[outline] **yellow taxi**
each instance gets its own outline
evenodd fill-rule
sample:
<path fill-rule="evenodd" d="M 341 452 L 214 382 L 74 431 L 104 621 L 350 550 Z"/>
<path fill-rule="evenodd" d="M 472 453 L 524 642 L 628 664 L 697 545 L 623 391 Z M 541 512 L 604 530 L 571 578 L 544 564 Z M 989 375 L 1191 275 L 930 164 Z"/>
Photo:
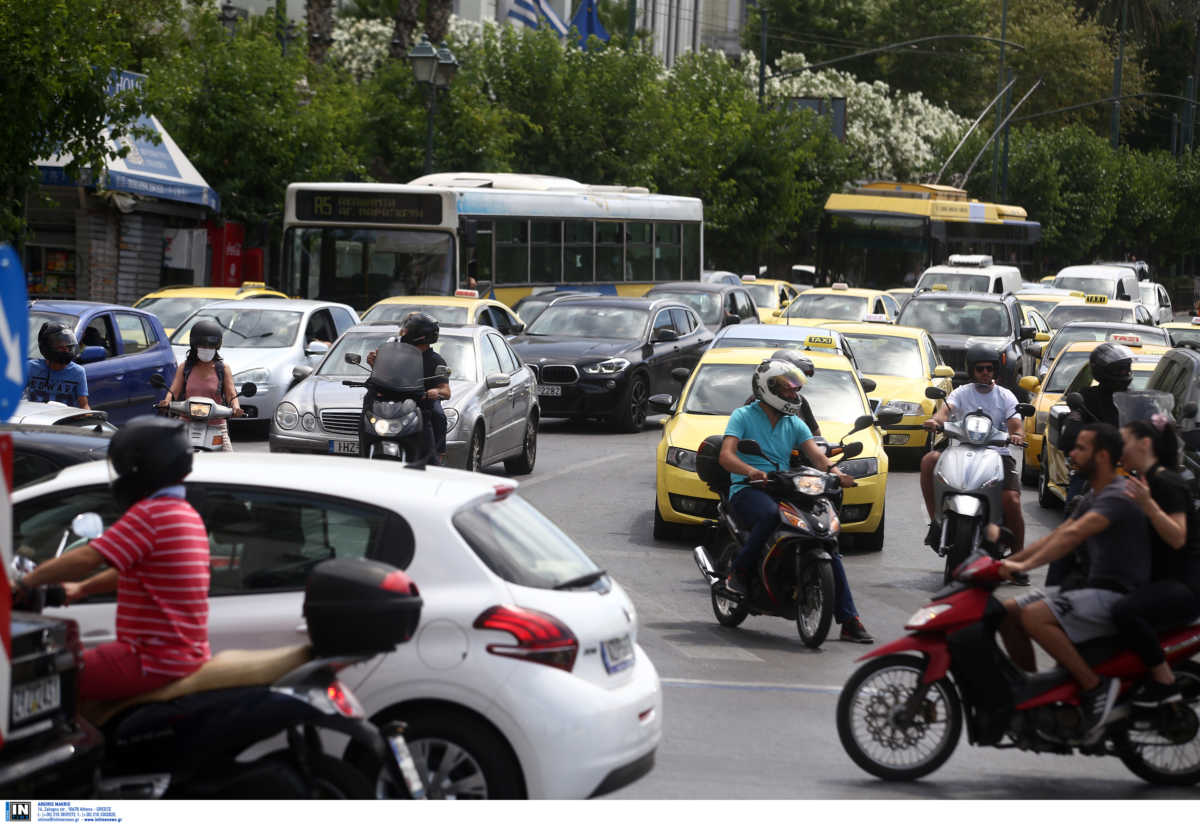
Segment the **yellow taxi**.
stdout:
<path fill-rule="evenodd" d="M 1046 315 L 1046 319 L 1051 328 L 1055 330 L 1072 321 L 1109 321 L 1140 324 L 1150 326 L 1156 325 L 1147 308 L 1139 302 L 1120 300 L 1110 300 L 1103 294 L 1088 294 L 1077 302 L 1059 304 Z"/>
<path fill-rule="evenodd" d="M 761 322 L 766 323 L 781 323 L 780 318 L 785 308 L 800 294 L 800 290 L 789 282 L 784 280 L 760 278 L 754 275 L 743 275 L 741 279 L 746 289 L 750 292 Z"/>
<path fill-rule="evenodd" d="M 659 540 L 676 536 L 680 525 L 698 525 L 717 517 L 718 498 L 699 477 L 695 471 L 697 446 L 708 436 L 723 433 L 731 413 L 753 396 L 751 380 L 754 368 L 774 352 L 775 348 L 737 348 L 710 349 L 695 367 L 670 411 L 657 452 L 654 534 Z M 876 550 L 882 549 L 885 523 L 884 511 L 888 461 L 877 427 L 868 427 L 850 438 L 864 442 L 863 452 L 856 458 L 838 463 L 841 469 L 857 479 L 857 486 L 845 489 L 841 517 L 843 532 L 854 534 L 858 546 Z M 811 350 L 805 353 L 814 363 L 815 373 L 802 390 L 828 443 L 835 443 L 851 429 L 856 418 L 870 414 L 868 401 L 850 360 L 834 351 Z"/>
<path fill-rule="evenodd" d="M 401 296 L 385 298 L 372 305 L 362 316 L 361 322 L 398 322 L 413 311 L 427 312 L 441 323 L 455 325 L 476 324 L 494 327 L 504 335 L 515 335 L 524 330 L 525 325 L 509 307 L 498 301 L 479 297 L 476 290 L 460 289 L 452 296 Z"/>
<path fill-rule="evenodd" d="M 1167 331 L 1173 346 L 1177 346 L 1186 341 L 1200 346 L 1200 317 L 1192 317 L 1189 322 L 1170 322 L 1161 324 L 1161 328 Z"/>
<path fill-rule="evenodd" d="M 889 406 L 899 409 L 905 415 L 899 423 L 885 427 L 884 444 L 897 449 L 891 454 L 922 454 L 927 446 L 929 433 L 923 428 L 923 422 L 935 412 L 941 402 L 925 398 L 925 390 L 932 385 L 950 394 L 954 369 L 942 362 L 938 349 L 927 331 L 918 327 L 834 321 L 826 324 L 847 339 L 862 374 L 875 382 L 875 388 L 868 393 L 878 401 L 877 408 Z"/>
<path fill-rule="evenodd" d="M 1030 307 L 1036 309 L 1044 318 L 1055 307 L 1061 303 L 1082 303 L 1086 294 L 1080 291 L 1052 288 L 1019 290 L 1014 295 L 1022 307 Z"/>
<path fill-rule="evenodd" d="M 775 322 L 821 325 L 823 321 L 834 320 L 861 321 L 887 323 L 894 323 L 899 311 L 899 307 L 894 296 L 885 291 L 861 288 L 852 288 L 844 283 L 835 283 L 828 287 L 817 287 L 803 291 L 781 314 L 782 319 Z"/>
<path fill-rule="evenodd" d="M 210 303 L 225 300 L 236 300 L 252 298 L 289 298 L 286 294 L 268 288 L 264 282 L 247 281 L 237 287 L 201 287 L 181 285 L 165 287 L 147 294 L 134 303 L 134 307 L 148 311 L 158 317 L 168 336 L 189 316 L 198 309 Z"/>
<path fill-rule="evenodd" d="M 912 297 L 913 291 L 913 287 L 897 287 L 884 290 L 896 300 L 898 308 L 902 309 L 906 302 Z"/>
<path fill-rule="evenodd" d="M 1031 440 L 1025 451 L 1027 464 L 1034 436 L 1037 440 L 1037 480 L 1039 505 L 1047 509 L 1065 501 L 1069 475 L 1067 456 L 1059 449 L 1057 426 L 1070 410 L 1061 399 L 1068 393 L 1081 391 L 1093 383 L 1087 356 L 1104 341 L 1081 341 L 1069 345 L 1059 353 L 1050 369 L 1035 401 L 1034 429 L 1031 438 L 1030 419 L 1025 420 L 1025 435 Z M 1115 339 L 1111 341 L 1132 347 L 1133 353 L 1131 391 L 1145 388 L 1161 357 L 1168 347 Z M 1029 376 L 1021 381 L 1022 388 L 1030 389 L 1026 384 L 1033 376 Z M 1061 365 L 1063 369 L 1061 381 L 1054 375 Z"/>

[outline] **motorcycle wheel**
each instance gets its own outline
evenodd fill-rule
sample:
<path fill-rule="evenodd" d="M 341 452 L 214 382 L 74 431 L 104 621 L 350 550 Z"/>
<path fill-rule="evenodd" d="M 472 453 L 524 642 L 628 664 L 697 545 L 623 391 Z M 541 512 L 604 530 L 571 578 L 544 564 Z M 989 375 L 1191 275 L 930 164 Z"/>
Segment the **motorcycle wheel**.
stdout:
<path fill-rule="evenodd" d="M 798 597 L 796 622 L 799 635 L 805 646 L 815 649 L 821 645 L 827 636 L 832 621 L 835 590 L 834 579 L 831 563 L 825 560 L 810 560 L 802 566 L 797 580 Z"/>
<path fill-rule="evenodd" d="M 309 757 L 309 767 L 311 775 L 311 797 L 318 799 L 375 799 L 375 790 L 370 779 L 362 772 L 350 763 L 323 753 L 311 753 Z"/>
<path fill-rule="evenodd" d="M 749 612 L 748 597 L 738 602 L 719 595 L 716 587 L 709 587 L 713 612 L 717 621 L 721 626 L 733 628 L 739 626 L 745 619 Z M 721 538 L 718 544 L 719 550 L 713 566 L 722 581 L 729 573 L 733 560 L 740 548 L 727 534 Z"/>
<path fill-rule="evenodd" d="M 1112 736 L 1117 755 L 1129 770 L 1144 780 L 1154 784 L 1174 786 L 1189 786 L 1200 782 L 1200 665 L 1190 661 L 1173 664 L 1173 669 L 1184 700 L 1175 706 L 1176 716 L 1167 732 L 1132 729 L 1128 723 L 1113 731 Z"/>
<path fill-rule="evenodd" d="M 836 714 L 839 737 L 845 751 L 858 766 L 878 778 L 893 781 L 915 780 L 933 772 L 946 762 L 956 747 L 962 728 L 961 702 L 952 683 L 945 677 L 927 686 L 919 712 L 909 725 L 897 724 L 896 713 L 920 685 L 924 669 L 924 660 L 916 655 L 893 654 L 871 660 L 852 675 L 840 693 Z"/>
<path fill-rule="evenodd" d="M 943 582 L 948 584 L 951 580 L 953 571 L 968 557 L 973 547 L 975 538 L 975 523 L 972 519 L 958 515 L 946 515 L 950 520 L 947 534 L 950 544 L 946 557 Z"/>

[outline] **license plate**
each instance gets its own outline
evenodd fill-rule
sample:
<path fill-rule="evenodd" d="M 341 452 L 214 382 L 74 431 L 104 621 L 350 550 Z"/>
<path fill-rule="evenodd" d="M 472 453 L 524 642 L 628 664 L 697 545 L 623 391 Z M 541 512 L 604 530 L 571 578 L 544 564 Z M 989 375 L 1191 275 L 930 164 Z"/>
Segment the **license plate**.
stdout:
<path fill-rule="evenodd" d="M 633 665 L 634 661 L 634 653 L 630 636 L 626 635 L 621 637 L 604 641 L 601 645 L 602 658 L 607 672 L 611 674 L 621 671 Z"/>
<path fill-rule="evenodd" d="M 537 394 L 540 396 L 552 396 L 554 397 L 561 396 L 562 392 L 562 387 L 558 385 L 553 385 L 539 384 L 537 388 Z"/>
<path fill-rule="evenodd" d="M 426 797 L 422 781 L 406 741 L 402 734 L 397 733 L 388 737 L 389 745 L 407 785 L 409 796 L 413 799 L 422 799 Z"/>
<path fill-rule="evenodd" d="M 332 454 L 341 454 L 356 455 L 360 454 L 359 443 L 356 441 L 340 440 L 329 440 L 329 452 Z"/>
<path fill-rule="evenodd" d="M 58 675 L 17 687 L 13 690 L 11 704 L 11 715 L 13 723 L 18 723 L 27 719 L 58 709 L 61 705 L 60 679 Z"/>

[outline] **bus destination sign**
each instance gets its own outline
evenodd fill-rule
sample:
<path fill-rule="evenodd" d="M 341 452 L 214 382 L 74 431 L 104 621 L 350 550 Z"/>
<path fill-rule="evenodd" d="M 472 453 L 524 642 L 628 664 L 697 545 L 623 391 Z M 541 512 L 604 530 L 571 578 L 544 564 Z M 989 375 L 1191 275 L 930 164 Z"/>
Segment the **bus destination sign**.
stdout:
<path fill-rule="evenodd" d="M 296 219 L 303 220 L 364 223 L 391 223 L 437 225 L 442 222 L 442 198 L 440 194 L 329 191 L 300 190 L 296 194 Z"/>

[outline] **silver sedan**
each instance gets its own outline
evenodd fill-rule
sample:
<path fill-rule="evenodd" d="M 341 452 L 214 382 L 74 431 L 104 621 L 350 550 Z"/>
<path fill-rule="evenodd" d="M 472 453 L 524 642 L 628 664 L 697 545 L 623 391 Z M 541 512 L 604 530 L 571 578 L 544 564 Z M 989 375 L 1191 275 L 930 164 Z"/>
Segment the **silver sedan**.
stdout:
<path fill-rule="evenodd" d="M 451 399 L 442 403 L 447 417 L 447 465 L 472 470 L 503 460 L 509 474 L 531 473 L 536 459 L 539 412 L 532 373 L 521 362 L 498 331 L 488 326 L 442 326 L 435 348 L 450 368 Z M 364 381 L 369 370 L 346 361 L 347 354 L 357 354 L 362 358 L 400 330 L 394 323 L 357 325 L 340 338 L 311 375 L 306 367 L 296 367 L 295 376 L 300 381 L 286 394 L 270 425 L 269 445 L 271 452 L 301 452 L 357 455 L 359 423 L 364 389 L 342 385 L 344 380 Z"/>

